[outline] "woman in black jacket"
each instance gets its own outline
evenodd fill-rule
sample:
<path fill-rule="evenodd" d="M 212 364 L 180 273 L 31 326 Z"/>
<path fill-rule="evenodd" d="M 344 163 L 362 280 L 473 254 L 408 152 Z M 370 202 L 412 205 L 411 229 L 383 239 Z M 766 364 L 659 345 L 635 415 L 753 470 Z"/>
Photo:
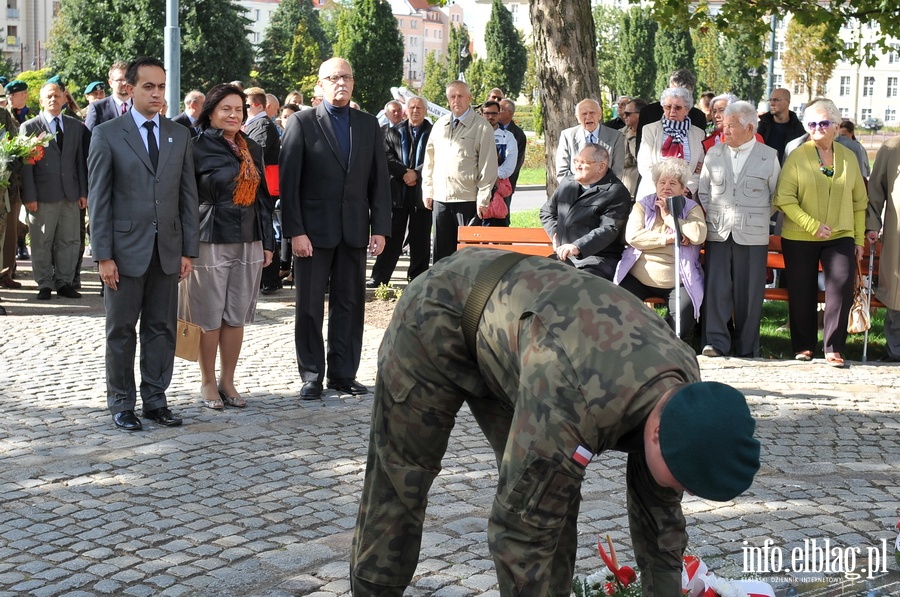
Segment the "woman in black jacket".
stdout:
<path fill-rule="evenodd" d="M 272 260 L 274 244 L 272 221 L 272 202 L 266 188 L 261 147 L 242 132 L 241 127 L 247 116 L 245 95 L 236 86 L 220 84 L 209 91 L 197 121 L 202 133 L 193 139 L 193 153 L 200 206 L 200 257 L 194 261 L 193 271 L 182 291 L 188 293 L 189 319 L 203 328 L 200 347 L 201 397 L 208 408 L 219 410 L 225 406 L 244 407 L 246 403 L 234 386 L 234 375 L 243 337 L 243 326 L 254 320 L 262 270 Z M 217 353 L 222 356 L 218 381 L 215 373 Z"/>

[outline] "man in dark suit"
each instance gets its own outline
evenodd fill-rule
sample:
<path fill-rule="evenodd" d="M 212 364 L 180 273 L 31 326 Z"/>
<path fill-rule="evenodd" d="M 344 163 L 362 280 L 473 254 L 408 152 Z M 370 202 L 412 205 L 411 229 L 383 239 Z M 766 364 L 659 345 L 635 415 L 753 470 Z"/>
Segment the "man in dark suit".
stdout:
<path fill-rule="evenodd" d="M 425 150 L 432 125 L 425 117 L 427 109 L 424 98 L 412 97 L 406 101 L 408 120 L 387 129 L 385 140 L 385 151 L 391 180 L 392 216 L 391 236 L 387 241 L 384 251 L 377 257 L 367 286 L 374 288 L 389 283 L 401 253 L 405 234 L 409 246 L 410 262 L 406 277 L 410 281 L 427 270 L 430 258 L 430 241 L 432 218 L 432 211 L 426 208 L 422 200 L 421 174 Z"/>
<path fill-rule="evenodd" d="M 280 186 L 284 235 L 291 237 L 297 293 L 295 331 L 298 366 L 302 381 L 301 399 L 321 399 L 326 362 L 323 329 L 325 287 L 329 290 L 328 348 L 328 388 L 355 395 L 364 394 L 369 390 L 355 379 L 360 360 L 364 322 L 366 247 L 374 257 L 382 253 L 391 225 L 391 205 L 389 181 L 382 134 L 377 119 L 367 113 L 349 108 L 354 82 L 351 65 L 343 58 L 332 58 L 322 64 L 319 70 L 317 86 L 323 93 L 323 101 L 316 109 L 297 112 L 287 120 L 280 158 Z"/>
<path fill-rule="evenodd" d="M 100 124 L 106 122 L 126 113 L 131 105 L 131 97 L 130 88 L 126 81 L 125 76 L 128 64 L 122 61 L 117 61 L 111 66 L 108 74 L 109 78 L 108 82 L 111 95 L 92 103 L 88 105 L 84 123 L 89 131 Z"/>
<path fill-rule="evenodd" d="M 280 136 L 275 124 L 269 117 L 267 113 L 267 94 L 261 87 L 252 87 L 245 90 L 247 101 L 247 119 L 243 127 L 245 133 L 262 147 L 267 186 L 273 201 L 278 201 L 278 186 L 268 184 L 272 175 L 276 181 L 280 151 Z M 263 269 L 260 293 L 267 295 L 276 292 L 283 287 L 279 274 L 281 263 L 279 243 L 276 243 L 272 262 Z"/>
<path fill-rule="evenodd" d="M 205 94 L 198 90 L 191 90 L 185 95 L 184 102 L 184 111 L 172 118 L 172 121 L 182 125 L 191 130 L 192 136 L 200 133 L 196 125 L 196 121 L 205 100 Z"/>
<path fill-rule="evenodd" d="M 28 213 L 28 223 L 31 235 L 33 275 L 39 289 L 38 300 L 49 300 L 53 289 L 63 298 L 82 298 L 74 287 L 74 277 L 81 257 L 79 250 L 80 211 L 87 203 L 87 171 L 83 139 L 88 133 L 83 124 L 75 118 L 62 114 L 65 103 L 64 88 L 54 83 L 47 83 L 40 89 L 40 104 L 43 109 L 38 116 L 25 122 L 20 130 L 23 135 L 38 136 L 43 133 L 56 135 L 45 149 L 43 158 L 31 165 L 26 159 L 22 172 L 22 199 Z"/>
<path fill-rule="evenodd" d="M 160 60 L 143 56 L 127 66 L 125 77 L 134 101 L 132 110 L 122 118 L 115 118 L 93 129 L 88 165 L 93 259 L 98 262 L 101 281 L 108 287 L 105 294 L 107 401 L 116 426 L 133 432 L 143 428 L 135 413 L 136 391 L 133 372 L 136 343 L 135 325 L 140 317 L 141 363 L 141 395 L 144 415 L 164 426 L 179 426 L 182 421 L 169 410 L 165 394 L 172 377 L 175 346 L 177 283 L 191 271 L 191 258 L 198 256 L 198 200 L 189 131 L 159 115 L 165 93 L 166 73 Z"/>

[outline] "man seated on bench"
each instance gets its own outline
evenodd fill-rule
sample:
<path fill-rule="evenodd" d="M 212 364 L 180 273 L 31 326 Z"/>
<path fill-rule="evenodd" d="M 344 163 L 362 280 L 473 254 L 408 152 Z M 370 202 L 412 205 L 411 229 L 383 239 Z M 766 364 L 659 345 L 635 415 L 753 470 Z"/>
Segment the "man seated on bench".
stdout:
<path fill-rule="evenodd" d="M 574 173 L 571 178 L 566 178 L 540 210 L 540 218 L 544 229 L 553 241 L 556 256 L 559 260 L 608 280 L 612 279 L 624 248 L 620 238 L 631 209 L 631 197 L 627 188 L 609 169 L 610 156 L 606 148 L 596 144 L 588 144 L 573 161 Z"/>

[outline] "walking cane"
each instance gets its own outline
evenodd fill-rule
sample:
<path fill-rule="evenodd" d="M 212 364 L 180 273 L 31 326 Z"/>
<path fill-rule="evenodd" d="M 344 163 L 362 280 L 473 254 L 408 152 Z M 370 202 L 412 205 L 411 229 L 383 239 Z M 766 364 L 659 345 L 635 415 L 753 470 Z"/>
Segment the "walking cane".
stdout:
<path fill-rule="evenodd" d="M 869 259 L 868 274 L 866 282 L 867 309 L 871 312 L 871 304 L 874 263 L 875 247 L 875 243 L 869 243 Z M 869 333 L 869 329 L 867 328 L 864 334 L 864 344 L 862 356 L 862 362 L 867 362 L 867 349 Z"/>
<path fill-rule="evenodd" d="M 668 209 L 673 218 L 674 224 L 675 240 L 674 244 L 675 296 L 676 309 L 675 316 L 675 330 L 677 337 L 681 337 L 681 303 L 680 299 L 681 283 L 681 266 L 680 259 L 681 229 L 679 217 L 685 205 L 685 198 L 682 196 L 673 196 L 668 199 Z"/>

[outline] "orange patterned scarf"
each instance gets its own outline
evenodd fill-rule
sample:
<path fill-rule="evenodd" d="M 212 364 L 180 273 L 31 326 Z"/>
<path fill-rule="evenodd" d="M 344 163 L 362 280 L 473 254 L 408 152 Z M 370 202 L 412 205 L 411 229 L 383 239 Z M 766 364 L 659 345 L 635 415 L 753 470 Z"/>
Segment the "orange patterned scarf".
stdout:
<path fill-rule="evenodd" d="M 260 175 L 254 164 L 253 159 L 248 147 L 245 139 L 239 134 L 235 136 L 235 143 L 230 143 L 235 154 L 240 159 L 240 167 L 239 172 L 235 179 L 235 189 L 233 197 L 233 204 L 243 206 L 251 206 L 255 201 L 258 188 L 260 181 Z"/>

